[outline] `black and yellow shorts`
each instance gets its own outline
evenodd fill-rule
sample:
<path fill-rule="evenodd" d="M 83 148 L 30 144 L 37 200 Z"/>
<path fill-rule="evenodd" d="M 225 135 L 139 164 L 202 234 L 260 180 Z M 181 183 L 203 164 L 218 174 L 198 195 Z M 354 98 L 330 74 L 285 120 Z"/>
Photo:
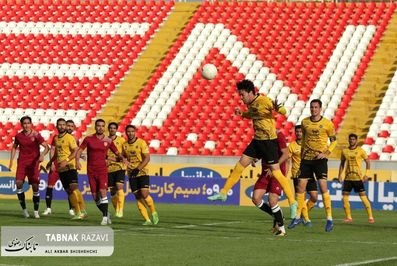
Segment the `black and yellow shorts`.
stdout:
<path fill-rule="evenodd" d="M 118 183 L 124 184 L 125 174 L 125 170 L 120 170 L 116 171 L 108 173 L 108 187 L 115 187 L 117 183 Z"/>
<path fill-rule="evenodd" d="M 342 191 L 345 192 L 349 192 L 349 194 L 352 190 L 353 188 L 356 193 L 365 192 L 365 189 L 364 184 L 361 180 L 357 181 L 344 180 L 343 187 Z"/>
<path fill-rule="evenodd" d="M 76 169 L 70 169 L 70 170 L 59 172 L 59 176 L 64 189 L 66 190 L 70 188 L 70 184 L 74 184 L 72 183 L 78 184 L 78 174 Z"/>
<path fill-rule="evenodd" d="M 129 181 L 132 193 L 134 193 L 141 189 L 149 189 L 150 184 L 150 180 L 148 175 L 143 175 L 145 176 L 129 177 Z"/>
<path fill-rule="evenodd" d="M 279 148 L 277 139 L 269 140 L 259 140 L 253 139 L 243 152 L 243 154 L 252 158 L 261 159 L 265 162 L 270 165 L 278 163 L 279 153 L 278 155 L 278 150 Z"/>
<path fill-rule="evenodd" d="M 328 170 L 328 164 L 327 166 L 328 159 L 307 160 L 301 160 L 299 178 L 310 179 L 312 179 L 314 175 L 315 176 L 317 180 L 323 179 L 327 180 Z"/>

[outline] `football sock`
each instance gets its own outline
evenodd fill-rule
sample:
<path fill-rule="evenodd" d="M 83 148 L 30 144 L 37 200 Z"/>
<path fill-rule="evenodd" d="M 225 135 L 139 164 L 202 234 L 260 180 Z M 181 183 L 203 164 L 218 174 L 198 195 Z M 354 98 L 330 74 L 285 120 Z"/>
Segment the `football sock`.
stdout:
<path fill-rule="evenodd" d="M 38 192 L 33 192 L 33 198 L 34 210 L 37 211 L 38 211 L 39 207 L 40 197 L 40 193 Z"/>
<path fill-rule="evenodd" d="M 307 210 L 308 212 L 312 210 L 314 207 L 316 202 L 314 202 L 310 199 L 309 199 L 306 204 L 307 208 Z"/>
<path fill-rule="evenodd" d="M 281 209 L 278 205 L 277 203 L 275 206 L 271 208 L 273 214 L 275 219 L 276 220 L 279 227 L 283 226 L 284 224 L 283 220 L 283 215 Z"/>
<path fill-rule="evenodd" d="M 309 214 L 308 216 L 308 211 L 307 204 L 303 204 L 303 206 L 301 212 L 301 217 L 302 215 L 305 221 L 310 221 Z"/>
<path fill-rule="evenodd" d="M 155 205 L 153 200 L 151 196 L 149 195 L 144 199 L 146 204 L 149 208 L 151 212 L 152 213 L 156 212 Z"/>
<path fill-rule="evenodd" d="M 76 215 L 80 213 L 81 212 L 78 202 L 77 194 L 73 191 L 72 191 L 69 196 L 69 199 L 72 205 L 72 206 L 74 209 Z"/>
<path fill-rule="evenodd" d="M 305 200 L 305 192 L 301 193 L 298 193 L 296 194 L 298 203 L 297 216 L 294 218 L 301 218 L 302 211 L 305 205 L 306 205 Z"/>
<path fill-rule="evenodd" d="M 116 192 L 115 194 L 111 195 L 111 201 L 114 208 L 117 213 L 118 211 L 118 196 Z"/>
<path fill-rule="evenodd" d="M 77 190 L 74 190 L 76 194 L 78 201 L 79 206 L 81 210 L 85 210 L 86 209 L 85 207 L 85 203 L 84 199 L 80 190 L 76 189 Z"/>
<path fill-rule="evenodd" d="M 343 203 L 343 207 L 345 212 L 346 218 L 352 218 L 351 216 L 351 212 L 349 200 L 348 198 L 350 197 L 347 195 L 343 195 L 343 200 L 342 198 Z"/>
<path fill-rule="evenodd" d="M 106 197 L 100 199 L 100 203 L 99 207 L 102 212 L 103 216 L 104 217 L 108 216 L 108 198 Z"/>
<path fill-rule="evenodd" d="M 142 199 L 137 199 L 137 205 L 138 209 L 140 212 L 145 221 L 151 220 L 150 219 L 146 208 L 145 201 Z"/>
<path fill-rule="evenodd" d="M 226 195 L 227 195 L 228 191 L 238 182 L 242 173 L 245 168 L 240 162 L 237 162 L 233 170 L 227 179 L 225 184 L 220 193 Z"/>
<path fill-rule="evenodd" d="M 47 187 L 46 192 L 46 204 L 47 208 L 51 208 L 52 199 L 53 195 L 53 188 Z"/>
<path fill-rule="evenodd" d="M 366 195 L 362 196 L 360 196 L 360 198 L 362 201 L 365 207 L 369 218 L 372 218 L 373 216 L 371 206 L 369 201 Z"/>
<path fill-rule="evenodd" d="M 273 175 L 277 180 L 280 184 L 285 194 L 288 199 L 290 205 L 296 202 L 290 186 L 289 184 L 289 180 L 282 174 L 281 170 L 277 169 L 279 170 L 273 170 L 272 173 Z"/>
<path fill-rule="evenodd" d="M 273 216 L 273 213 L 271 207 L 267 204 L 269 203 L 266 203 L 262 200 L 260 204 L 256 205 L 259 209 L 267 213 L 272 216 Z"/>
<path fill-rule="evenodd" d="M 117 201 L 118 207 L 118 211 L 123 211 L 125 199 L 125 194 L 123 190 L 124 189 L 119 189 L 117 192 L 117 197 L 118 203 Z"/>
<path fill-rule="evenodd" d="M 330 197 L 329 192 L 326 192 L 322 194 L 323 198 L 324 207 L 326 212 L 327 220 L 332 220 L 332 214 L 331 201 Z"/>
<path fill-rule="evenodd" d="M 17 189 L 17 196 L 20 204 L 22 208 L 22 209 L 26 209 L 25 197 L 25 193 L 24 193 L 23 189 Z"/>

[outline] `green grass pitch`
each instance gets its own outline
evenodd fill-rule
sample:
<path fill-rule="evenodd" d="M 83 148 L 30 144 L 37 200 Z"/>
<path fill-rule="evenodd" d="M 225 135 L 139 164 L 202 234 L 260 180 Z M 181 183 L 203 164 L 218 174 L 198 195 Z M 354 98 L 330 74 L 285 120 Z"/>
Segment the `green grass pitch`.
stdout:
<path fill-rule="evenodd" d="M 345 263 L 366 262 L 379 259 L 383 260 L 370 265 L 397 265 L 397 212 L 374 211 L 375 224 L 368 224 L 365 210 L 352 210 L 354 224 L 342 224 L 343 210 L 337 209 L 333 210 L 335 227 L 333 232 L 327 234 L 324 230 L 324 209 L 314 209 L 311 213 L 313 228 L 306 228 L 300 226 L 293 230 L 287 230 L 287 237 L 277 238 L 270 233 L 272 222 L 269 216 L 254 207 L 157 204 L 160 219 L 160 223 L 156 226 L 145 227 L 141 225 L 142 221 L 135 204 L 131 202 L 126 202 L 123 219 L 114 218 L 111 226 L 115 232 L 115 248 L 112 257 L 0 257 L 0 265 L 111 265 L 309 265 L 337 265 Z M 89 220 L 81 221 L 71 221 L 67 213 L 67 203 L 63 201 L 53 201 L 53 215 L 39 219 L 22 218 L 21 210 L 17 200 L 0 200 L 0 226 L 42 226 L 99 225 L 101 215 L 93 202 L 88 202 Z M 32 202 L 28 200 L 27 205 L 32 214 Z M 45 203 L 41 201 L 41 212 Z"/>

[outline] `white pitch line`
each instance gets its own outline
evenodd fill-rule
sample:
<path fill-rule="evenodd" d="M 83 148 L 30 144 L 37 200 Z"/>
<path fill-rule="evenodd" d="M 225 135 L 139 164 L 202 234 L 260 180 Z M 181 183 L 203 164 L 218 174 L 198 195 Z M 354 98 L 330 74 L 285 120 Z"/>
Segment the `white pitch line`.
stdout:
<path fill-rule="evenodd" d="M 389 257 L 387 258 L 382 258 L 373 260 L 369 260 L 360 262 L 355 262 L 351 263 L 341 264 L 335 265 L 338 266 L 347 266 L 362 265 L 374 263 L 387 261 L 396 260 L 397 260 L 397 257 Z"/>
<path fill-rule="evenodd" d="M 189 228 L 203 226 L 210 226 L 219 225 L 232 224 L 241 223 L 241 221 L 233 221 L 229 222 L 221 222 L 215 223 L 199 224 L 191 224 L 187 225 L 177 226 L 171 227 L 174 228 L 181 229 L 185 228 Z"/>

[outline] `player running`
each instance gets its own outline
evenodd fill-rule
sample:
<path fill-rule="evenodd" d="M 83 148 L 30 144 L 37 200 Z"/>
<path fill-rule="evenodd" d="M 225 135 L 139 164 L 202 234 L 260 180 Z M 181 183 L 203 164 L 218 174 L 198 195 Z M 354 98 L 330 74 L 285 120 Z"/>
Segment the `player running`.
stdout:
<path fill-rule="evenodd" d="M 112 203 L 114 207 L 115 211 L 115 216 L 120 218 L 123 217 L 123 211 L 125 198 L 125 194 L 123 189 L 124 185 L 125 175 L 125 167 L 123 163 L 119 161 L 119 160 L 113 152 L 109 150 L 107 154 L 108 183 L 109 191 L 110 189 Z M 122 146 L 126 140 L 124 138 L 116 135 L 118 127 L 118 123 L 112 122 L 108 124 L 109 137 L 113 142 L 120 154 L 122 151 Z"/>
<path fill-rule="evenodd" d="M 273 228 L 272 232 L 277 236 L 286 236 L 286 233 L 284 225 L 284 216 L 282 211 L 278 204 L 278 200 L 281 195 L 281 186 L 277 180 L 271 176 L 272 174 L 268 165 L 262 161 L 262 172 L 254 187 L 252 198 L 253 203 L 260 209 L 265 212 L 274 217 L 274 221 Z M 285 176 L 286 172 L 289 155 L 286 142 L 286 139 L 284 135 L 281 131 L 277 131 L 277 135 L 279 162 L 281 171 Z M 263 197 L 267 192 L 269 193 L 268 198 L 269 203 L 264 202 Z"/>
<path fill-rule="evenodd" d="M 77 220 L 86 218 L 87 214 L 83 197 L 78 187 L 78 176 L 75 162 L 75 158 L 78 147 L 74 136 L 73 136 L 67 132 L 66 121 L 62 118 L 57 119 L 57 125 L 58 134 L 53 138 L 52 146 L 55 147 L 55 152 L 48 164 L 47 168 L 51 167 L 52 163 L 56 161 L 57 163 L 56 168 L 57 170 L 64 189 L 67 194 L 76 215 L 71 219 Z"/>
<path fill-rule="evenodd" d="M 121 160 L 125 160 L 120 154 L 111 139 L 104 135 L 106 122 L 102 119 L 95 120 L 95 134 L 86 137 L 78 149 L 76 156 L 76 165 L 78 170 L 81 170 L 80 157 L 83 151 L 87 148 L 87 171 L 91 192 L 97 206 L 102 213 L 103 217 L 100 225 L 106 225 L 111 224 L 110 216 L 108 213 L 108 200 L 107 195 L 108 185 L 108 181 L 106 161 L 106 156 L 109 149 L 116 154 L 116 156 Z"/>
<path fill-rule="evenodd" d="M 40 218 L 38 210 L 40 201 L 39 186 L 40 181 L 39 172 L 39 164 L 44 160 L 44 156 L 49 152 L 49 148 L 40 133 L 32 129 L 32 119 L 28 116 L 23 116 L 20 120 L 23 130 L 16 135 L 10 156 L 9 169 L 12 169 L 13 163 L 16 153 L 17 148 L 19 148 L 19 155 L 17 161 L 16 180 L 17 196 L 23 210 L 23 214 L 26 219 L 30 216 L 28 210 L 26 209 L 25 194 L 23 190 L 23 185 L 26 177 L 28 177 L 28 182 L 32 187 L 33 193 L 34 215 L 35 218 Z M 40 152 L 40 146 L 45 147 L 41 154 Z"/>
<path fill-rule="evenodd" d="M 150 183 L 147 166 L 150 160 L 150 155 L 148 147 L 146 143 L 143 139 L 136 137 L 135 133 L 137 128 L 131 124 L 126 127 L 126 133 L 128 140 L 123 145 L 123 154 L 127 159 L 127 166 L 128 164 L 127 172 L 132 193 L 133 193 L 136 199 L 138 209 L 145 221 L 144 221 L 143 225 L 154 225 L 158 224 L 159 220 L 158 214 L 155 208 L 154 202 L 152 198 L 149 194 L 149 187 Z M 146 206 L 149 207 L 152 216 L 152 220 L 150 220 Z"/>
<path fill-rule="evenodd" d="M 345 178 L 343 184 L 343 204 L 346 216 L 344 220 L 345 223 L 351 223 L 353 220 L 351 214 L 350 206 L 349 201 L 349 196 L 353 188 L 356 193 L 359 193 L 360 198 L 364 205 L 366 209 L 368 215 L 368 219 L 369 223 L 374 223 L 374 220 L 370 203 L 365 193 L 364 182 L 368 182 L 368 172 L 370 169 L 370 162 L 368 156 L 362 148 L 357 145 L 357 140 L 358 138 L 356 134 L 349 134 L 349 147 L 342 150 L 341 159 L 339 170 L 338 178 L 339 182 L 342 182 L 342 174 L 345 168 Z M 364 160 L 366 166 L 366 170 L 363 176 L 361 168 L 362 160 Z"/>
<path fill-rule="evenodd" d="M 217 200 L 226 201 L 228 192 L 238 181 L 244 169 L 248 166 L 256 159 L 262 159 L 269 166 L 273 176 L 276 178 L 281 185 L 288 199 L 291 210 L 291 216 L 296 216 L 297 203 L 292 192 L 287 178 L 281 173 L 278 161 L 278 150 L 277 137 L 274 118 L 273 117 L 273 111 L 276 111 L 284 115 L 286 112 L 285 108 L 276 102 L 272 102 L 270 98 L 260 94 L 256 94 L 253 82 L 249 80 L 244 80 L 237 83 L 237 90 L 243 102 L 248 108 L 248 112 L 243 112 L 237 107 L 235 111 L 235 115 L 240 115 L 244 118 L 253 119 L 254 134 L 254 138 L 245 150 L 243 154 L 233 170 L 227 179 L 225 184 L 220 192 L 207 198 L 212 201 Z"/>

